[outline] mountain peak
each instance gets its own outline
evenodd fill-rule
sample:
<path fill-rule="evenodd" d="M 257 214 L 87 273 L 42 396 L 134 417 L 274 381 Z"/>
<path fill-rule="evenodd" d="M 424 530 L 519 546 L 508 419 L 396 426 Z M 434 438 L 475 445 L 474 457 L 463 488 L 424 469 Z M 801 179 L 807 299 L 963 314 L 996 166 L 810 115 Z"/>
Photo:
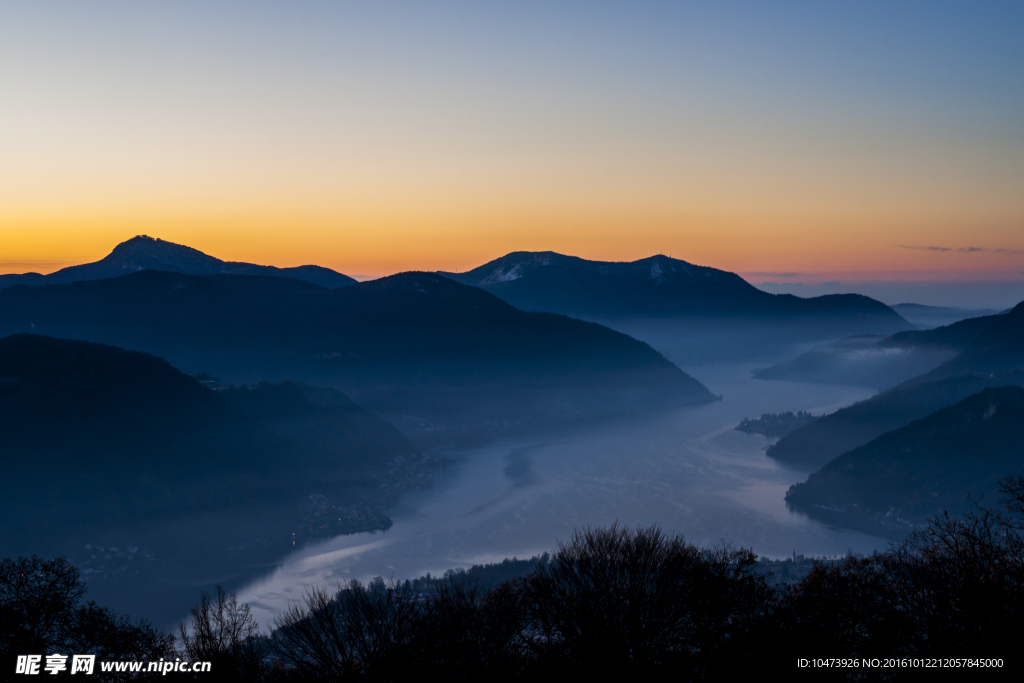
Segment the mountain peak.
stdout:
<path fill-rule="evenodd" d="M 114 247 L 115 252 L 119 250 L 140 245 L 145 245 L 161 243 L 172 244 L 173 246 L 174 243 L 164 241 L 159 238 L 154 238 L 147 235 L 136 235 L 136 236 L 128 239 Z M 178 247 L 182 245 L 174 245 Z"/>
<path fill-rule="evenodd" d="M 138 235 L 118 244 L 106 257 L 96 262 L 68 267 L 46 276 L 4 276 L 0 283 L 0 288 L 18 284 L 52 284 L 111 278 L 143 270 L 154 270 L 194 275 L 211 275 L 224 274 L 290 277 L 331 289 L 354 284 L 354 279 L 327 268 L 311 265 L 283 268 L 245 263 L 224 261 L 187 246 L 145 235 Z"/>
<path fill-rule="evenodd" d="M 542 268 L 555 268 L 577 273 L 585 272 L 603 278 L 619 278 L 623 277 L 649 279 L 658 284 L 680 277 L 691 280 L 697 273 L 706 281 L 710 280 L 717 281 L 730 280 L 733 285 L 742 280 L 734 274 L 712 268 L 699 266 L 661 254 L 651 256 L 633 261 L 594 261 L 550 251 L 535 252 L 519 251 L 507 254 L 477 268 L 463 273 L 440 273 L 443 275 L 467 284 L 483 287 L 516 281 Z"/>
<path fill-rule="evenodd" d="M 149 269 L 196 274 L 206 274 L 220 272 L 224 262 L 193 248 L 145 235 L 139 235 L 116 245 L 109 255 L 94 265 L 106 263 L 128 272 L 135 270 Z"/>
<path fill-rule="evenodd" d="M 510 282 L 518 279 L 536 268 L 553 265 L 572 258 L 550 251 L 544 252 L 513 252 L 492 262 L 493 268 L 491 272 L 478 282 L 477 286 L 481 287 L 502 282 Z"/>
<path fill-rule="evenodd" d="M 733 273 L 696 265 L 660 254 L 630 262 L 596 261 L 547 251 L 543 252 L 513 252 L 465 273 L 440 273 L 461 283 L 484 288 L 523 310 L 543 310 L 579 316 L 594 315 L 599 317 L 613 308 L 615 314 L 662 312 L 678 307 L 676 301 L 692 299 L 694 295 L 723 293 L 753 296 L 764 295 Z"/>
<path fill-rule="evenodd" d="M 809 319 L 842 321 L 843 329 L 859 332 L 893 333 L 910 325 L 885 305 L 862 296 L 845 295 L 807 300 L 789 296 L 778 296 L 759 290 L 735 273 L 694 264 L 661 253 L 632 261 L 594 261 L 549 251 L 539 252 L 513 252 L 466 272 L 439 274 L 464 284 L 482 288 L 522 310 L 550 312 L 599 321 L 620 319 L 688 317 L 708 318 Z M 870 318 L 866 326 L 845 321 Z"/>
<path fill-rule="evenodd" d="M 193 248 L 146 235 L 138 235 L 116 245 L 110 254 L 120 254 L 144 252 L 188 252 L 212 258 Z"/>

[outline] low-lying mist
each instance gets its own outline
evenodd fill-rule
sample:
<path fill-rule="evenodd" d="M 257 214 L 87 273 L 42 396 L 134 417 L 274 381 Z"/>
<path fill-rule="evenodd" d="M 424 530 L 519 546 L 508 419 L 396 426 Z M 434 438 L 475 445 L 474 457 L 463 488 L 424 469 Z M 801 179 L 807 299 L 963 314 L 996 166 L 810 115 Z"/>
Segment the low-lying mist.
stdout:
<path fill-rule="evenodd" d="M 723 400 L 703 406 L 561 430 L 523 438 L 511 438 L 462 453 L 431 490 L 411 494 L 389 513 L 396 523 L 384 533 L 342 536 L 299 550 L 270 574 L 239 593 L 253 607 L 262 624 L 291 601 L 299 600 L 305 586 L 381 576 L 399 580 L 514 556 L 525 558 L 553 549 L 575 529 L 618 522 L 628 525 L 657 523 L 702 546 L 730 543 L 769 557 L 845 554 L 849 550 L 866 553 L 886 548 L 887 540 L 833 529 L 786 510 L 784 495 L 789 486 L 807 477 L 805 471 L 787 469 L 763 455 L 767 438 L 734 430 L 741 418 L 768 410 L 828 412 L 872 394 L 864 388 L 752 380 L 748 363 L 686 369 L 723 394 Z"/>

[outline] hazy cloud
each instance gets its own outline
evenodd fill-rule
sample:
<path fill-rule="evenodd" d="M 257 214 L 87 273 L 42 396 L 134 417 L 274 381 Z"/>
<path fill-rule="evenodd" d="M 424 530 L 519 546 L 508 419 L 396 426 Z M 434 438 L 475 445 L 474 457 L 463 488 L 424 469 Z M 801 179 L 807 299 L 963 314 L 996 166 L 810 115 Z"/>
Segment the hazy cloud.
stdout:
<path fill-rule="evenodd" d="M 956 248 L 938 246 L 916 245 L 897 245 L 901 248 L 915 250 L 925 250 L 941 252 L 974 253 L 978 253 L 1015 254 L 1024 253 L 1024 250 L 1019 249 L 1007 248 L 964 247 Z"/>
<path fill-rule="evenodd" d="M 794 272 L 745 272 L 744 275 L 758 277 L 797 277 L 803 274 L 802 273 Z"/>

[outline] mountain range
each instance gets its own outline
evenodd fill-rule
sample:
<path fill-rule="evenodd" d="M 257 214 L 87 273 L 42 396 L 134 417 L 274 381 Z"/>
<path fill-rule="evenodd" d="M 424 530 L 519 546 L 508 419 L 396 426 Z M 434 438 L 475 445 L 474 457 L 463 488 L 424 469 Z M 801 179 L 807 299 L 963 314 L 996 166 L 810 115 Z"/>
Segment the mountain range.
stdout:
<path fill-rule="evenodd" d="M 549 252 L 515 252 L 463 273 L 441 272 L 443 276 L 486 290 L 520 309 L 560 313 L 585 319 L 610 320 L 628 318 L 659 318 L 682 317 L 705 318 L 740 318 L 769 320 L 832 317 L 858 320 L 862 332 L 891 332 L 912 327 L 892 309 L 868 297 L 852 294 L 827 295 L 806 299 L 790 295 L 775 295 L 759 290 L 734 273 L 692 264 L 661 255 L 630 262 L 600 262 Z"/>
<path fill-rule="evenodd" d="M 430 273 L 406 273 L 332 290 L 291 278 L 238 275 L 198 276 L 145 269 L 121 277 L 40 287 L 16 286 L 0 290 L 0 334 L 27 332 L 92 341 L 156 354 L 189 373 L 208 372 L 231 384 L 296 379 L 340 389 L 367 408 L 413 419 L 418 424 L 487 423 L 567 419 L 715 400 L 710 391 L 642 342 L 601 326 L 556 315 L 520 311 L 484 291 Z"/>
<path fill-rule="evenodd" d="M 836 458 L 810 476 L 806 482 L 792 486 L 786 496 L 788 506 L 828 522 L 857 527 L 877 533 L 904 533 L 925 521 L 929 516 L 947 511 L 953 515 L 972 508 L 971 498 L 989 507 L 995 507 L 1000 483 L 1008 475 L 1019 475 L 1024 467 L 1024 389 L 1016 385 L 985 389 L 919 420 L 885 434 Z"/>
<path fill-rule="evenodd" d="M 803 467 L 820 467 L 842 453 L 881 435 L 957 402 L 987 387 L 1024 384 L 1024 302 L 1004 314 L 974 318 L 926 331 L 905 332 L 870 342 L 875 348 L 900 350 L 937 349 L 947 352 L 953 358 L 930 370 L 906 380 L 871 398 L 825 416 L 812 424 L 794 430 L 768 448 L 768 455 L 788 464 Z M 784 379 L 798 379 L 792 373 Z"/>
<path fill-rule="evenodd" d="M 992 316 L 991 324 L 985 325 L 978 335 L 972 339 L 958 355 L 928 373 L 913 381 L 924 382 L 971 373 L 999 373 L 1024 367 L 1024 301 L 1002 315 Z"/>
<path fill-rule="evenodd" d="M 809 350 L 791 360 L 781 362 L 769 367 L 756 369 L 752 374 L 758 379 L 858 385 L 884 390 L 916 377 L 923 376 L 967 349 L 993 326 L 1003 322 L 1007 313 L 965 319 L 948 325 L 926 330 L 903 331 L 890 335 L 860 335 L 841 339 Z M 943 376 L 954 376 L 956 371 Z"/>
<path fill-rule="evenodd" d="M 178 543 L 231 536 L 224 530 L 246 528 L 258 518 L 265 537 L 276 529 L 282 544 L 300 518 L 296 506 L 312 491 L 350 503 L 359 501 L 387 507 L 394 502 L 381 499 L 381 476 L 399 459 L 414 457 L 415 448 L 395 427 L 358 406 L 339 392 L 292 383 L 267 384 L 213 391 L 156 356 L 93 343 L 24 334 L 0 338 L 0 422 L 4 475 L 0 489 L 0 528 L 4 553 L 63 549 L 62 542 L 131 529 L 135 537 L 153 536 L 172 519 L 223 516 L 222 527 L 199 530 L 184 525 L 176 534 Z"/>
<path fill-rule="evenodd" d="M 1007 312 L 994 309 L 933 306 L 910 303 L 902 303 L 889 306 L 908 321 L 925 329 L 952 324 L 961 320 L 999 314 Z"/>
<path fill-rule="evenodd" d="M 682 317 L 777 319 L 834 317 L 860 320 L 860 332 L 888 332 L 911 327 L 898 314 L 881 303 L 861 295 L 839 294 L 805 299 L 790 295 L 773 295 L 757 289 L 736 274 L 659 255 L 633 262 L 600 262 L 549 252 L 514 252 L 465 273 L 438 273 L 464 284 L 484 289 L 522 310 L 559 313 L 585 319 L 610 319 Z M 0 275 L 0 288 L 21 284 L 60 284 L 116 277 L 145 269 L 196 275 L 232 274 L 289 277 L 334 289 L 356 283 L 354 279 L 330 269 L 311 265 L 287 268 L 223 261 L 189 247 L 142 235 L 118 244 L 108 256 L 94 263 L 72 266 L 47 274 Z"/>
<path fill-rule="evenodd" d="M 549 252 L 515 252 L 465 273 L 439 273 L 451 280 L 483 289 L 521 310 L 561 314 L 598 323 L 649 343 L 678 364 L 692 365 L 707 362 L 756 358 L 776 360 L 796 344 L 857 334 L 889 334 L 914 327 L 883 303 L 858 295 L 829 295 L 805 299 L 790 295 L 774 295 L 757 289 L 735 274 L 659 255 L 630 263 L 600 262 Z M 18 284 L 59 284 L 108 278 L 149 269 L 195 275 L 243 274 L 288 277 L 334 289 L 355 284 L 353 279 L 329 269 L 312 266 L 283 268 L 222 261 L 191 248 L 141 235 L 116 246 L 110 255 L 98 262 L 66 268 L 49 275 L 32 274 L 0 276 L 0 289 Z"/>
<path fill-rule="evenodd" d="M 812 423 L 798 428 L 781 437 L 779 441 L 767 448 L 767 455 L 790 466 L 810 470 L 822 467 L 845 452 L 862 445 L 892 430 L 902 427 L 987 388 L 1008 385 L 1024 385 L 1024 371 L 960 376 L 922 383 L 907 383 L 824 416 Z"/>
<path fill-rule="evenodd" d="M 933 513 L 947 510 L 955 513 L 972 504 L 965 496 L 987 496 L 986 505 L 995 506 L 999 480 L 1024 470 L 1024 388 L 1024 303 L 1004 314 L 967 320 L 935 330 L 893 336 L 886 343 L 942 346 L 960 350 L 950 361 L 869 399 L 840 410 L 790 432 L 768 448 L 768 456 L 795 467 L 817 471 L 805 483 L 793 486 L 787 496 L 788 505 L 830 523 L 885 534 L 904 533 Z"/>
<path fill-rule="evenodd" d="M 330 288 L 335 288 L 354 284 L 357 280 L 330 269 L 313 265 L 285 268 L 257 265 L 240 262 L 226 262 L 189 247 L 142 235 L 118 244 L 109 255 L 97 262 L 67 267 L 47 275 L 32 273 L 13 275 L 0 275 L 0 288 L 23 284 L 29 285 L 62 284 L 115 277 L 146 269 L 197 275 L 230 274 L 276 276 L 293 278 Z"/>

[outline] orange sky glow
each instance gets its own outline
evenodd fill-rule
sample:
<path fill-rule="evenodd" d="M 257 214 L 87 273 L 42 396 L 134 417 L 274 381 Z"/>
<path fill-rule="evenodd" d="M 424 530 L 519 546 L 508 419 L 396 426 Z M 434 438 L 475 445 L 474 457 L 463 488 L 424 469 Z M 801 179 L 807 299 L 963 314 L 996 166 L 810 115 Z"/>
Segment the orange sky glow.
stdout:
<path fill-rule="evenodd" d="M 574 5 L 532 5 L 465 12 L 457 7 L 404 5 L 400 13 L 316 3 L 301 13 L 267 4 L 240 13 L 189 2 L 175 12 L 113 1 L 96 8 L 69 7 L 61 14 L 14 7 L 0 17 L 0 273 L 45 272 L 102 258 L 119 242 L 141 233 L 188 245 L 220 258 L 283 266 L 317 263 L 363 279 L 406 270 L 465 270 L 515 250 L 550 250 L 600 260 L 631 260 L 659 253 L 744 274 L 751 280 L 918 279 L 1024 280 L 1024 83 L 1014 22 L 993 10 L 966 17 L 957 11 L 886 13 L 886 22 L 848 9 L 739 14 L 664 3 L 580 13 Z"/>

